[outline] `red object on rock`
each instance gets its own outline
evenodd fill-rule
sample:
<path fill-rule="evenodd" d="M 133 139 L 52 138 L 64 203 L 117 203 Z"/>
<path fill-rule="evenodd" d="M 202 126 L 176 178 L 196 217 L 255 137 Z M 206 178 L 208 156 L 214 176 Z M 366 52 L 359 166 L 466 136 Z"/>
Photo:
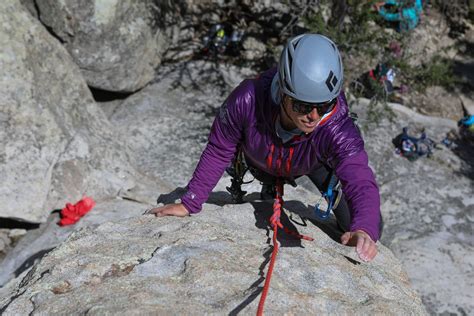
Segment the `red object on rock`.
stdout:
<path fill-rule="evenodd" d="M 61 210 L 60 215 L 61 213 L 61 219 L 57 224 L 61 226 L 65 226 L 74 224 L 94 207 L 96 203 L 91 197 L 85 197 L 79 201 L 75 204 L 67 203 L 65 207 Z"/>

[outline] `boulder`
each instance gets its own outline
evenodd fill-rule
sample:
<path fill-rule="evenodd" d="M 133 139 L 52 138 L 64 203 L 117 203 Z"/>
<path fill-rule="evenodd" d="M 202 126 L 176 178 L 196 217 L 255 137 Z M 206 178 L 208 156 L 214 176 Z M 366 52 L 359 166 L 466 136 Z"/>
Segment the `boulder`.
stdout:
<path fill-rule="evenodd" d="M 0 291 L 0 310 L 6 315 L 35 313 L 42 314 L 117 314 L 238 314 L 255 314 L 272 250 L 267 219 L 271 212 L 271 204 L 254 200 L 240 205 L 217 206 L 218 197 L 214 197 L 214 202 L 206 204 L 201 214 L 187 218 L 143 216 L 105 223 L 95 228 L 84 228 L 71 235 L 63 244 L 49 253 L 29 271 Z M 426 315 L 420 299 L 411 287 L 401 265 L 389 250 L 380 244 L 379 253 L 375 260 L 368 264 L 358 262 L 353 248 L 343 246 L 329 238 L 319 227 L 317 222 L 309 218 L 306 226 L 299 226 L 284 216 L 283 221 L 287 227 L 314 237 L 315 241 L 301 241 L 283 234 L 279 238 L 281 244 L 265 307 L 266 314 L 351 314 L 360 315 L 373 314 Z M 308 207 L 291 199 L 300 199 L 304 189 L 289 189 L 286 194 L 288 209 L 291 213 L 308 215 Z M 333 222 L 331 230 L 337 229 Z"/>
<path fill-rule="evenodd" d="M 133 188 L 136 171 L 129 165 L 127 149 L 117 138 L 102 110 L 97 106 L 79 70 L 67 52 L 54 37 L 49 34 L 44 27 L 27 12 L 18 0 L 0 2 L 0 101 L 0 193 L 0 217 L 16 219 L 35 223 L 44 222 L 52 210 L 63 207 L 66 202 L 75 202 L 85 194 L 97 198 L 116 195 L 121 189 Z"/>
<path fill-rule="evenodd" d="M 130 0 L 122 1 L 112 0 L 80 1 L 66 1 L 43 0 L 36 1 L 41 21 L 47 26 L 56 37 L 62 41 L 75 62 L 80 68 L 89 85 L 98 89 L 119 92 L 133 92 L 143 87 L 154 78 L 155 68 L 160 64 L 162 54 L 166 48 L 168 41 L 168 37 L 164 32 L 165 14 L 160 5 L 156 5 L 156 0 L 136 1 Z"/>

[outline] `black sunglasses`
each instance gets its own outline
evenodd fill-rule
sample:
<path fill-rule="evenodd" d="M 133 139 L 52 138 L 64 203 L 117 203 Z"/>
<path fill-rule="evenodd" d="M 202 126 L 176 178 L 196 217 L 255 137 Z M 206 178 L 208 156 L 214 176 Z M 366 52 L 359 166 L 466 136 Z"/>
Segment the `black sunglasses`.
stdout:
<path fill-rule="evenodd" d="M 292 98 L 291 97 L 292 107 L 293 111 L 294 111 L 300 114 L 306 115 L 310 113 L 315 107 L 319 116 L 322 116 L 332 110 L 337 101 L 337 97 L 332 100 L 326 102 L 320 103 L 310 103 L 299 100 Z"/>

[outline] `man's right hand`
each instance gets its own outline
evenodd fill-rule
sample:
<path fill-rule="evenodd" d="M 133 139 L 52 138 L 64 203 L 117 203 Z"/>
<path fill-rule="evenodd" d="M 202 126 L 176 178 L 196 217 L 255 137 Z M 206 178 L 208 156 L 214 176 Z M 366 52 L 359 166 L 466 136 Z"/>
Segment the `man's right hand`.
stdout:
<path fill-rule="evenodd" d="M 189 216 L 189 213 L 182 203 L 177 203 L 175 204 L 170 204 L 160 207 L 154 208 L 146 212 L 146 214 L 153 214 L 158 217 L 169 216 L 173 216 L 182 217 Z"/>

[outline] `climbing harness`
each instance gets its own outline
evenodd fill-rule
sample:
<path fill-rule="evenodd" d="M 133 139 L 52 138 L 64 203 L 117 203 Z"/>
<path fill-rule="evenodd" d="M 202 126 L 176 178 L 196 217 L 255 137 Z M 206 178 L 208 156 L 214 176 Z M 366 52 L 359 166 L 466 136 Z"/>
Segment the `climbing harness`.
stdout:
<path fill-rule="evenodd" d="M 408 128 L 404 126 L 403 132 L 393 139 L 392 142 L 396 148 L 395 153 L 406 158 L 410 161 L 414 161 L 423 156 L 431 157 L 433 150 L 436 146 L 435 142 L 426 136 L 427 135 L 423 132 L 419 138 L 417 138 L 408 134 Z"/>
<path fill-rule="evenodd" d="M 231 186 L 226 188 L 229 193 L 230 193 L 234 203 L 240 204 L 243 203 L 243 197 L 248 192 L 242 190 L 241 187 L 243 184 L 247 184 L 251 183 L 254 179 L 250 180 L 246 182 L 244 181 L 244 177 L 249 168 L 245 162 L 242 150 L 239 148 L 236 155 L 233 160 L 231 166 L 226 169 L 226 172 L 232 177 L 231 182 Z"/>
<path fill-rule="evenodd" d="M 257 312 L 257 316 L 263 315 L 264 303 L 269 290 L 269 287 L 275 263 L 276 258 L 280 244 L 277 238 L 278 228 L 281 228 L 286 233 L 297 238 L 311 241 L 315 240 L 313 238 L 306 236 L 290 230 L 282 225 L 280 221 L 282 206 L 283 208 L 283 181 L 280 179 L 278 179 L 276 185 L 276 193 L 274 202 L 273 207 L 273 214 L 270 218 L 270 224 L 273 230 L 273 250 L 270 261 L 269 266 L 265 280 L 264 288 L 263 288 L 259 303 Z"/>

